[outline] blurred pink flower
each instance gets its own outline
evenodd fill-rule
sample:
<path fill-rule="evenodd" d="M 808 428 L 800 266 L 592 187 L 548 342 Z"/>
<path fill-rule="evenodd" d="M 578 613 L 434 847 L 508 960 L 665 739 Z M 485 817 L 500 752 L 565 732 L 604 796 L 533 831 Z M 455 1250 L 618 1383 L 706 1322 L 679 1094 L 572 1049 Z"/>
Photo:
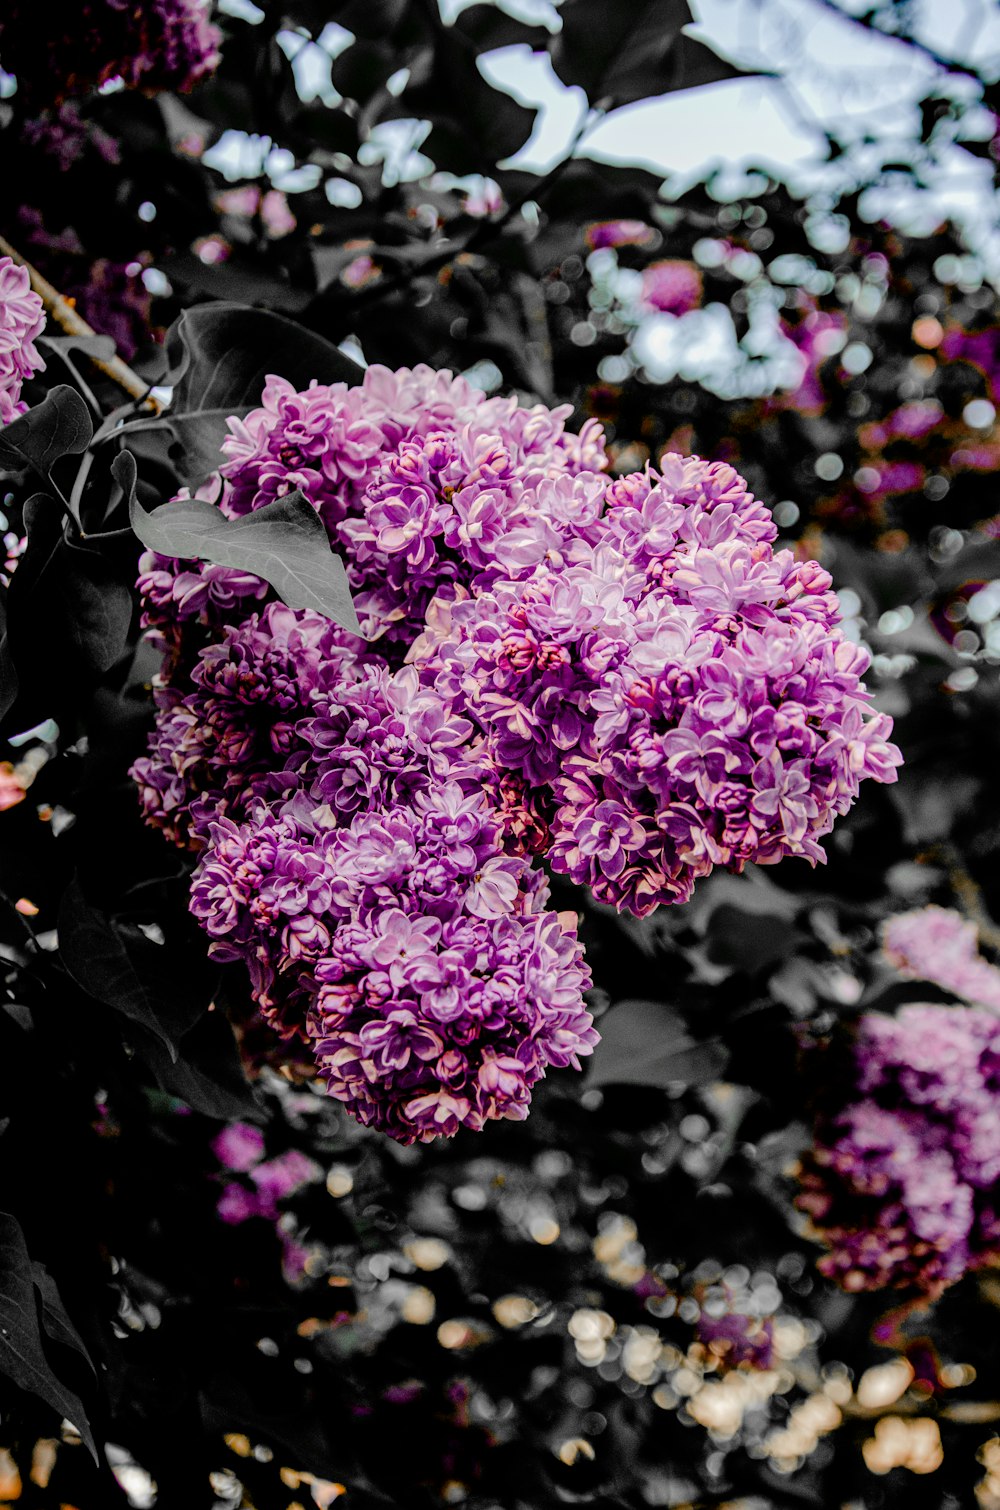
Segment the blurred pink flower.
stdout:
<path fill-rule="evenodd" d="M 364 254 L 356 258 L 345 267 L 340 275 L 341 282 L 350 288 L 359 289 L 373 282 L 381 276 L 381 271 L 376 265 L 370 255 Z"/>
<path fill-rule="evenodd" d="M 884 926 L 883 949 L 895 967 L 908 977 L 932 982 L 972 1003 L 1000 1010 L 1000 970 L 979 957 L 977 926 L 953 910 L 930 906 L 890 918 Z"/>
<path fill-rule="evenodd" d="M 226 1186 L 217 1204 L 217 1213 L 220 1219 L 228 1225 L 239 1225 L 256 1216 L 269 1214 L 267 1207 L 257 1194 L 244 1186 L 234 1182 Z"/>
<path fill-rule="evenodd" d="M 675 259 L 669 259 L 649 264 L 642 272 L 642 300 L 645 305 L 660 312 L 680 316 L 699 306 L 702 298 L 702 276 L 700 270 L 691 262 Z"/>
<path fill-rule="evenodd" d="M 264 1152 L 264 1137 L 259 1128 L 249 1124 L 238 1122 L 223 1128 L 213 1141 L 211 1147 L 217 1159 L 229 1169 L 240 1172 L 249 1170 L 262 1159 Z"/>
<path fill-rule="evenodd" d="M 475 218 L 486 218 L 499 212 L 503 206 L 503 198 L 500 188 L 492 179 L 483 178 L 479 186 L 468 193 L 463 204 L 464 213 Z"/>
<path fill-rule="evenodd" d="M 286 195 L 281 190 L 271 189 L 264 194 L 260 206 L 260 213 L 266 232 L 271 239 L 278 239 L 288 234 L 296 228 L 297 222 L 295 215 L 291 212 Z"/>
<path fill-rule="evenodd" d="M 12 765 L 8 762 L 1 762 L 0 767 L 0 811 L 6 810 L 20 803 L 25 798 L 25 789 L 16 776 Z"/>
<path fill-rule="evenodd" d="M 320 1178 L 321 1172 L 318 1165 L 306 1155 L 295 1149 L 290 1149 L 265 1163 L 256 1165 L 251 1171 L 251 1178 L 257 1189 L 261 1202 L 270 1209 L 278 1202 L 304 1185 Z"/>
<path fill-rule="evenodd" d="M 586 228 L 585 239 L 590 248 L 595 250 L 626 245 L 649 245 L 655 234 L 652 228 L 642 221 L 622 219 L 594 223 Z"/>

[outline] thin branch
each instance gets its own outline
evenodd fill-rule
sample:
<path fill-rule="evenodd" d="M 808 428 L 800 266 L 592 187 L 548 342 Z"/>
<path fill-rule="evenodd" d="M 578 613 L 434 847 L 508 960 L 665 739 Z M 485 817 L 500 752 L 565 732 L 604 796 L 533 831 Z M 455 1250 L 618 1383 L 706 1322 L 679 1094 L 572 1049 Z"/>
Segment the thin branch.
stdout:
<path fill-rule="evenodd" d="M 46 310 L 58 326 L 69 335 L 86 338 L 98 335 L 64 297 L 38 272 L 36 268 L 5 239 L 0 235 L 0 254 L 5 255 L 28 272 L 32 288 L 41 299 Z M 140 401 L 143 408 L 154 413 L 159 413 L 163 405 L 150 394 L 150 385 L 115 355 L 105 359 L 90 355 L 93 364 L 132 397 Z"/>

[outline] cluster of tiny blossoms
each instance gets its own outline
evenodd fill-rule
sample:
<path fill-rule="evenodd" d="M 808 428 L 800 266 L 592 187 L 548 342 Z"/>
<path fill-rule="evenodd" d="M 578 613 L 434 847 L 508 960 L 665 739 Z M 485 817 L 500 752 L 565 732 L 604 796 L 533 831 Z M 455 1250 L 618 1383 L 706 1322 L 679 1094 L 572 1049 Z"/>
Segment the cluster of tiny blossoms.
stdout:
<path fill-rule="evenodd" d="M 798 1198 L 830 1249 L 819 1267 L 850 1291 L 902 1286 L 932 1295 L 1000 1252 L 1000 1215 L 995 1198 L 1000 1171 L 1000 1018 L 974 1007 L 914 1004 L 903 1007 L 894 1018 L 871 1013 L 861 1018 L 853 1054 L 854 1081 L 845 1107 L 820 1125 Z"/>
<path fill-rule="evenodd" d="M 609 480 L 600 427 L 567 433 L 567 411 L 486 398 L 463 380 L 424 369 L 369 369 L 360 387 L 313 385 L 303 393 L 272 377 L 258 411 L 231 423 L 222 467 L 198 492 L 235 518 L 301 488 L 345 560 L 366 640 L 351 637 L 315 613 L 285 609 L 257 577 L 148 555 L 140 568 L 147 623 L 166 653 L 151 751 L 134 768 L 148 821 L 199 852 L 191 903 L 220 957 L 245 961 L 262 1016 L 313 1055 L 330 1091 L 360 1119 L 409 1142 L 526 1114 L 531 1088 L 548 1066 L 577 1065 L 597 1039 L 582 999 L 589 981 L 572 917 L 550 911 L 542 862 L 636 914 L 688 896 L 698 875 L 794 855 L 821 861 L 818 840 L 855 798 L 862 778 L 896 779 L 889 720 L 870 711 L 860 681 L 865 657 L 840 635 L 828 574 L 773 548 L 774 523 L 730 467 L 670 455 L 658 471 Z"/>
<path fill-rule="evenodd" d="M 35 338 L 41 333 L 45 320 L 42 300 L 31 289 L 27 271 L 14 263 L 10 257 L 1 257 L 0 262 L 0 424 L 6 424 L 24 412 L 27 407 L 20 398 L 22 382 L 46 366 L 34 344 Z"/>
<path fill-rule="evenodd" d="M 931 982 L 971 1003 L 1000 1011 L 1000 970 L 979 956 L 977 926 L 952 910 L 933 905 L 889 918 L 883 932 L 883 947 L 890 960 L 905 976 Z"/>
<path fill-rule="evenodd" d="M 1000 971 L 979 955 L 976 925 L 950 909 L 930 906 L 888 918 L 883 930 L 884 954 L 904 977 L 929 982 L 973 1005 L 908 1005 L 894 1019 L 873 1013 L 862 1017 L 853 1049 L 850 1084 L 831 1087 L 839 1105 L 820 1119 L 815 1146 L 807 1163 L 801 1202 L 831 1250 L 820 1266 L 851 1290 L 901 1285 L 933 1293 L 1000 1252 L 1000 1211 L 995 1200 L 1000 1161 Z"/>
<path fill-rule="evenodd" d="M 209 0 L 158 0 L 136 5 L 133 0 L 85 0 L 71 6 L 57 4 L 39 7 L 18 1 L 4 6 L 0 29 L 0 65 L 19 76 L 19 87 L 36 103 L 46 105 L 92 90 L 119 78 L 129 88 L 188 90 L 218 65 L 221 34 L 211 22 Z"/>

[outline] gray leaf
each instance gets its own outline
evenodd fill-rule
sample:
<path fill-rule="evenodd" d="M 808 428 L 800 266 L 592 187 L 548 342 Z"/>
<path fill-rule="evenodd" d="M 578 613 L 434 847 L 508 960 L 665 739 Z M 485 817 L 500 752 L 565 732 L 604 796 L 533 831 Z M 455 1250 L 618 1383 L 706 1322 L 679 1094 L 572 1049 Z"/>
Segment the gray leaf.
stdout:
<path fill-rule="evenodd" d="M 130 518 L 133 530 L 147 548 L 170 558 L 195 559 L 254 574 L 270 584 L 290 608 L 310 609 L 325 615 L 353 634 L 361 634 L 343 561 L 332 550 L 323 524 L 300 491 L 295 491 L 254 512 L 235 520 L 227 519 L 214 505 L 202 500 L 177 500 L 151 512 L 144 510 L 134 493 L 135 462 L 125 451 L 114 461 L 113 474 L 130 496 Z"/>

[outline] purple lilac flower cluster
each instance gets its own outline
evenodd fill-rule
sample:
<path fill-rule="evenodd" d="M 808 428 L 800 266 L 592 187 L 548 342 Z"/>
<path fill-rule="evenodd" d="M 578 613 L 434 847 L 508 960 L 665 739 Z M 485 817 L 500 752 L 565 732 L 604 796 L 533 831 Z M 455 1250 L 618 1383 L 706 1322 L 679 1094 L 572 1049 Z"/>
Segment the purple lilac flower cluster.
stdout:
<path fill-rule="evenodd" d="M 849 1290 L 906 1287 L 933 1294 L 1000 1253 L 1000 1212 L 996 1194 L 1000 1171 L 1000 1020 L 990 1012 L 970 1007 L 915 1004 L 903 1007 L 894 1018 L 871 1013 L 861 1018 L 853 1053 L 853 1081 L 846 1106 L 821 1122 L 805 1172 L 799 1201 L 830 1249 L 819 1267 Z"/>
<path fill-rule="evenodd" d="M 883 932 L 883 948 L 893 964 L 907 977 L 932 982 L 974 1004 L 1000 1011 L 1000 971 L 979 956 L 976 925 L 952 910 L 933 905 L 889 918 Z"/>
<path fill-rule="evenodd" d="M 323 1178 L 318 1164 L 294 1147 L 269 1159 L 264 1158 L 265 1148 L 263 1134 L 254 1126 L 237 1122 L 223 1128 L 212 1144 L 213 1153 L 230 1174 L 245 1176 L 243 1180 L 229 1178 L 220 1196 L 217 1208 L 220 1218 L 229 1225 L 236 1225 L 256 1216 L 276 1221 L 278 1214 L 278 1203 L 305 1186 Z"/>
<path fill-rule="evenodd" d="M 200 853 L 191 901 L 219 956 L 246 962 L 260 1013 L 285 1037 L 309 1048 L 330 1091 L 360 1119 L 408 1142 L 525 1114 L 532 1086 L 549 1065 L 577 1065 L 597 1039 L 581 997 L 589 982 L 573 920 L 549 911 L 542 859 L 616 906 L 639 912 L 688 896 L 696 876 L 794 854 L 823 859 L 817 840 L 852 802 L 862 778 L 896 779 L 889 720 L 870 711 L 859 678 L 865 658 L 841 637 L 828 575 L 773 548 L 774 524 L 731 467 L 668 456 L 661 471 L 609 481 L 600 427 L 567 433 L 567 411 L 486 398 L 462 380 L 422 367 L 409 372 L 370 368 L 359 387 L 313 385 L 303 392 L 269 378 L 260 410 L 231 423 L 222 468 L 197 491 L 235 518 L 301 488 L 344 556 L 367 644 L 313 613 L 283 608 L 259 579 L 232 570 L 146 555 L 140 580 L 148 625 L 166 653 L 151 751 L 134 767 L 148 821 Z"/>
<path fill-rule="evenodd" d="M 575 1063 L 597 1041 L 581 996 L 589 982 L 572 922 L 545 910 L 545 885 L 504 816 L 512 802 L 509 782 L 488 799 L 493 776 L 466 720 L 401 662 L 404 645 L 390 656 L 371 652 L 315 614 L 295 613 L 274 602 L 240 620 L 267 592 L 257 579 L 212 567 L 181 571 L 175 563 L 148 557 L 142 583 L 149 614 L 174 662 L 158 695 L 160 714 L 150 757 L 136 765 L 148 818 L 176 840 L 203 847 L 191 901 L 222 956 L 247 961 L 261 1012 L 280 1032 L 306 1039 L 329 1089 L 360 1118 L 407 1140 L 436 1136 L 498 1116 L 524 1116 L 531 1086 L 550 1064 Z M 311 391 L 301 400 L 282 384 L 270 384 L 264 401 L 283 428 L 276 437 L 258 414 L 234 427 L 225 476 L 201 491 L 235 514 L 285 492 L 293 445 L 297 480 L 332 526 L 371 491 L 373 516 L 390 436 L 401 454 L 422 417 L 422 404 L 372 375 L 366 413 L 356 394 Z M 574 466 L 582 447 L 547 410 L 526 416 L 506 401 L 483 416 L 495 431 L 504 419 L 522 465 L 552 438 L 550 465 Z M 403 376 L 438 396 L 438 425 L 477 406 L 482 396 L 428 373 Z M 425 587 L 401 573 L 381 588 L 404 612 Z M 385 628 L 369 609 L 369 632 Z M 335 444 L 322 426 L 325 405 Z M 444 541 L 442 573 L 452 571 Z"/>
<path fill-rule="evenodd" d="M 548 1065 L 573 1063 L 597 1041 L 581 999 L 588 980 L 572 925 L 545 909 L 545 880 L 524 856 L 504 852 L 504 828 L 483 791 L 490 774 L 469 744 L 470 728 L 406 667 L 394 672 L 379 662 L 347 663 L 323 637 L 338 634 L 323 619 L 272 605 L 202 652 L 192 678 L 199 692 L 183 701 L 200 741 L 195 758 L 206 770 L 223 768 L 222 785 L 190 802 L 187 821 L 206 846 L 192 884 L 192 909 L 210 935 L 217 956 L 247 962 L 260 1012 L 283 1034 L 306 1036 L 331 1095 L 345 1102 L 357 1118 L 409 1141 L 482 1126 L 488 1118 L 525 1116 L 531 1087 Z"/>
<path fill-rule="evenodd" d="M 824 569 L 772 549 L 776 526 L 731 466 L 669 455 L 660 470 L 608 481 L 591 476 L 557 479 L 536 489 L 532 522 L 508 531 L 494 549 L 509 575 L 438 596 L 410 656 L 443 697 L 458 699 L 480 728 L 496 766 L 521 777 L 549 831 L 549 863 L 607 903 L 643 915 L 661 903 L 687 900 L 695 880 L 720 865 L 739 871 L 750 861 L 769 865 L 790 854 L 823 861 L 819 840 L 855 799 L 861 778 L 894 781 L 900 753 L 889 742 L 890 720 L 869 710 L 860 680 L 868 657 L 837 632 L 837 601 Z"/>
<path fill-rule="evenodd" d="M 40 105 L 54 104 L 120 78 L 128 88 L 188 90 L 218 66 L 221 34 L 211 22 L 209 0 L 156 0 L 138 5 L 132 0 L 86 0 L 71 6 L 61 3 L 41 8 L 16 1 L 5 6 L 0 27 L 0 62 L 7 71 L 18 74 L 21 89 Z"/>
<path fill-rule="evenodd" d="M 45 321 L 43 304 L 39 296 L 32 291 L 27 271 L 5 256 L 0 259 L 0 424 L 6 424 L 27 410 L 20 396 L 23 381 L 44 368 L 45 364 L 33 342 L 42 331 Z"/>
<path fill-rule="evenodd" d="M 272 1224 L 282 1250 L 282 1269 L 287 1280 L 294 1285 L 303 1278 L 311 1252 L 296 1239 L 294 1218 L 282 1206 L 289 1198 L 322 1179 L 322 1169 L 307 1155 L 293 1147 L 265 1160 L 264 1138 L 259 1129 L 248 1124 L 234 1123 L 222 1129 L 212 1144 L 212 1151 L 226 1172 L 226 1180 L 216 1206 L 220 1220 L 230 1226 L 239 1226 L 253 1218 L 261 1218 Z"/>

